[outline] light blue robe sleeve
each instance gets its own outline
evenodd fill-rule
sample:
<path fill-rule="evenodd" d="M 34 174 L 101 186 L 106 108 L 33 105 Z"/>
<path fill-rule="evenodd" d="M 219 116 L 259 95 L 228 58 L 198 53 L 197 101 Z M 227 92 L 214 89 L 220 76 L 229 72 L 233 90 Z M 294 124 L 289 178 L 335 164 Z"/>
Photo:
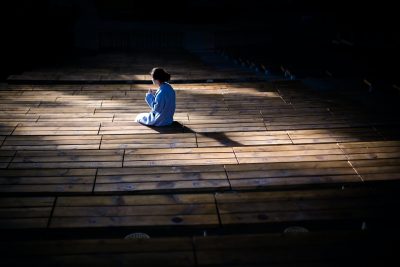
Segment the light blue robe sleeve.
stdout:
<path fill-rule="evenodd" d="M 154 95 L 150 93 L 146 93 L 145 101 L 146 101 L 149 106 L 149 107 L 153 109 L 154 101 L 155 101 L 155 97 Z"/>
<path fill-rule="evenodd" d="M 153 94 L 147 93 L 145 99 L 147 103 L 152 110 L 153 112 L 160 113 L 163 111 L 163 102 L 165 102 L 164 96 L 163 98 L 161 93 L 160 93 L 155 96 Z"/>

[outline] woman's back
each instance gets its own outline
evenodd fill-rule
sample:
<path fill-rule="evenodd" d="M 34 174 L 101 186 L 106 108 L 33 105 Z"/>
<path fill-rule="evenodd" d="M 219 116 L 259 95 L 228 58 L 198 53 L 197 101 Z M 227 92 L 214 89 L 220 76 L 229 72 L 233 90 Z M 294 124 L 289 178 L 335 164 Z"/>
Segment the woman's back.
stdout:
<path fill-rule="evenodd" d="M 176 106 L 176 97 L 175 92 L 172 87 L 169 83 L 163 83 L 158 90 L 155 95 L 155 101 L 156 103 L 152 111 L 155 113 L 154 120 L 154 126 L 163 126 L 172 124 L 173 120 L 173 116 L 175 112 Z"/>

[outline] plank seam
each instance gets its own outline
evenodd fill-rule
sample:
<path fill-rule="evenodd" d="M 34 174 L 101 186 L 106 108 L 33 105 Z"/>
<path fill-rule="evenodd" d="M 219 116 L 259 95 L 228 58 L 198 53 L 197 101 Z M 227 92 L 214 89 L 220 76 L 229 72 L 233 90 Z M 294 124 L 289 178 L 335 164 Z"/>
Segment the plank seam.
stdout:
<path fill-rule="evenodd" d="M 279 89 L 276 89 L 276 91 L 279 95 L 280 99 L 286 104 L 288 104 L 283 97 Z"/>
<path fill-rule="evenodd" d="M 352 164 L 348 156 L 345 152 L 340 146 L 339 143 L 336 143 L 338 147 L 342 152 L 345 157 L 346 157 L 348 163 L 358 176 L 361 180 L 363 182 L 365 182 L 363 178 L 358 172 Z"/>
<path fill-rule="evenodd" d="M 102 142 L 103 136 L 102 134 L 100 140 L 99 144 L 99 148 L 98 148 L 100 151 Z"/>
<path fill-rule="evenodd" d="M 365 181 L 362 176 L 362 174 L 361 176 L 352 164 L 350 160 L 348 160 L 349 165 L 351 166 L 356 173 L 360 178 L 362 182 L 366 182 Z"/>
<path fill-rule="evenodd" d="M 46 229 L 49 229 L 50 225 L 54 212 L 56 205 L 56 203 L 58 199 L 57 195 L 54 200 L 50 214 L 48 220 L 47 224 Z"/>
<path fill-rule="evenodd" d="M 11 159 L 8 163 L 6 169 L 10 169 L 9 168 L 11 164 L 15 158 L 18 151 L 16 151 L 18 150 L 14 151 L 14 154 Z"/>
<path fill-rule="evenodd" d="M 102 125 L 102 123 L 100 122 L 97 135 L 99 135 Z"/>
<path fill-rule="evenodd" d="M 229 178 L 228 173 L 226 169 L 226 165 L 223 165 L 224 170 L 225 172 L 226 178 L 228 182 L 230 189 L 231 190 L 232 190 L 232 186 Z"/>
<path fill-rule="evenodd" d="M 0 146 L 1 147 L 5 142 L 5 141 L 8 137 L 9 136 L 5 136 L 5 138 L 1 141 Z"/>
<path fill-rule="evenodd" d="M 198 260 L 196 251 L 195 238 L 193 235 L 191 239 L 192 243 L 191 241 L 192 245 L 192 248 L 194 260 L 194 266 L 199 266 L 198 264 Z"/>
<path fill-rule="evenodd" d="M 218 206 L 218 204 L 216 196 L 217 193 L 215 193 L 213 194 L 214 198 L 214 202 L 216 209 L 218 220 L 220 228 L 221 226 L 222 228 L 222 222 L 220 212 Z"/>
<path fill-rule="evenodd" d="M 240 164 L 236 154 L 235 151 L 234 147 L 231 148 L 237 162 L 237 164 Z"/>
<path fill-rule="evenodd" d="M 269 131 L 267 127 L 267 125 L 263 117 L 262 118 L 262 114 L 261 117 L 263 124 L 265 128 L 265 131 Z M 259 111 L 260 113 L 261 115 L 261 110 Z"/>
<path fill-rule="evenodd" d="M 293 145 L 294 145 L 293 139 L 291 137 L 288 131 L 285 131 L 290 140 Z"/>
<path fill-rule="evenodd" d="M 124 168 L 124 164 L 125 152 L 126 151 L 124 148 L 122 158 L 122 168 Z"/>
<path fill-rule="evenodd" d="M 199 148 L 198 139 L 196 131 L 194 134 L 195 134 L 196 147 Z"/>
<path fill-rule="evenodd" d="M 17 124 L 8 136 L 14 135 L 13 134 L 18 126 L 21 124 L 19 123 L 17 123 Z"/>
<path fill-rule="evenodd" d="M 98 172 L 98 168 L 97 167 L 96 171 L 93 184 L 92 190 L 92 194 L 94 194 L 95 187 L 97 179 Z"/>

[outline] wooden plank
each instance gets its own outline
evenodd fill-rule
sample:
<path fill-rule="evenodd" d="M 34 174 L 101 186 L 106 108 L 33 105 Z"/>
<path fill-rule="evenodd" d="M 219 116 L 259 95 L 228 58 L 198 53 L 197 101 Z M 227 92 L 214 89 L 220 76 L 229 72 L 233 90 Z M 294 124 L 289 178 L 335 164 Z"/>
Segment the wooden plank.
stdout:
<path fill-rule="evenodd" d="M 197 134 L 197 141 L 199 147 L 228 146 L 252 146 L 256 145 L 279 144 L 291 144 L 292 142 L 289 137 L 285 132 L 264 132 L 246 132 L 208 133 Z"/>
<path fill-rule="evenodd" d="M 326 123 L 316 124 L 296 125 L 270 125 L 266 124 L 267 131 L 268 130 L 274 131 L 279 130 L 288 130 L 307 129 L 322 129 L 337 128 L 344 127 L 351 128 L 355 127 L 368 126 L 368 124 L 358 123 L 350 123 L 344 122 L 342 123 Z"/>
<path fill-rule="evenodd" d="M 172 215 L 164 216 L 153 215 L 141 216 L 123 216 L 119 217 L 115 216 L 107 217 L 103 216 L 97 217 L 75 217 L 71 218 L 67 217 L 53 217 L 51 220 L 50 228 L 75 228 L 80 227 L 84 228 L 89 227 L 122 227 L 145 226 L 195 226 L 210 227 L 214 226 L 219 222 L 216 215 L 207 215 L 182 215 L 176 216 Z"/>
<path fill-rule="evenodd" d="M 189 238 L 180 237 L 182 238 L 156 238 L 136 240 L 110 239 L 87 240 L 27 241 L 10 241 L 6 243 L 0 243 L 0 247 L 4 252 L 4 262 L 13 265 L 46 265 L 69 266 L 82 264 L 102 266 L 119 265 L 162 266 L 195 266 L 194 259 L 192 240 Z"/>
<path fill-rule="evenodd" d="M 266 130 L 265 125 L 262 123 L 254 122 L 256 123 L 235 123 L 233 127 L 230 123 L 223 124 L 223 123 L 214 124 L 210 123 L 200 124 L 191 124 L 191 123 L 184 125 L 188 128 L 195 132 L 203 133 L 206 132 L 230 132 L 251 131 L 261 131 Z"/>
<path fill-rule="evenodd" d="M 369 159 L 378 159 L 395 158 L 399 158 L 400 156 L 400 151 L 396 152 L 380 153 L 376 153 L 358 154 L 352 154 L 347 156 L 349 160 Z"/>
<path fill-rule="evenodd" d="M 230 185 L 227 180 L 182 180 L 176 181 L 163 181 L 153 182 L 149 181 L 143 182 L 127 182 L 105 183 L 96 183 L 94 190 L 96 192 L 119 192 L 142 191 L 150 191 L 154 193 L 165 192 L 201 192 L 206 191 L 225 190 L 230 188 Z"/>
<path fill-rule="evenodd" d="M 45 118 L 44 119 L 43 114 L 37 121 L 41 123 L 46 122 L 86 122 L 91 123 L 95 122 L 96 123 L 111 122 L 113 118 L 112 117 L 88 116 L 79 118 L 61 117 L 63 116 L 57 117 L 49 117 Z"/>
<path fill-rule="evenodd" d="M 4 122 L 8 123 L 13 122 L 19 123 L 22 122 L 33 122 L 37 121 L 39 117 L 38 115 L 20 114 L 17 113 L 17 111 L 15 115 L 13 112 L 7 112 L 10 114 L 4 114 L 3 111 L 1 115 L 0 113 L 0 122 Z"/>
<path fill-rule="evenodd" d="M 223 116 L 209 116 L 202 119 L 193 119 L 190 115 L 190 120 L 184 125 L 190 126 L 188 125 L 208 124 L 225 124 L 229 123 L 233 124 L 246 123 L 256 123 L 260 125 L 261 125 L 263 121 L 262 118 L 247 117 L 243 118 L 237 118 L 233 119 L 231 118 L 227 118 Z"/>
<path fill-rule="evenodd" d="M 350 161 L 351 165 L 355 168 L 360 167 L 371 167 L 390 166 L 396 166 L 400 165 L 400 159 L 398 158 L 394 158 L 396 159 L 378 159 L 358 160 L 354 160 Z"/>
<path fill-rule="evenodd" d="M 78 161 L 76 162 L 83 161 L 122 161 L 122 155 L 86 155 L 81 156 L 79 155 L 71 155 L 51 157 L 47 156 L 31 156 L 33 157 L 25 156 L 21 156 L 17 155 L 13 160 L 14 163 L 23 162 L 69 162 Z"/>
<path fill-rule="evenodd" d="M 157 138 L 160 139 L 160 135 L 156 134 L 135 134 L 133 135 L 103 135 L 103 141 L 107 141 L 111 143 L 114 142 L 116 143 L 120 141 L 118 140 L 133 139 L 137 139 L 139 140 L 144 139 L 144 141 L 148 139 L 152 140 Z M 161 135 L 163 140 L 159 140 L 162 141 L 165 139 L 178 139 L 176 138 L 183 139 L 190 139 L 194 138 L 194 134 L 192 133 L 176 133 L 170 134 L 166 133 Z"/>
<path fill-rule="evenodd" d="M 84 106 L 76 107 L 61 107 L 55 106 L 53 107 L 38 107 L 30 108 L 28 114 L 54 114 L 58 113 L 62 114 L 69 113 L 79 113 L 94 114 L 94 113 L 96 109 L 93 107 L 82 107 Z"/>
<path fill-rule="evenodd" d="M 210 236 L 204 237 L 195 237 L 194 240 L 198 266 L 226 266 L 234 264 L 238 266 L 345 266 L 361 264 L 370 265 L 375 265 L 384 260 L 395 258 L 395 254 L 390 248 L 398 241 L 398 236 L 391 238 L 387 238 L 373 234 L 369 234 L 356 231 L 352 232 L 346 231 L 334 231 L 329 232 L 286 234 L 269 234 Z"/>
<path fill-rule="evenodd" d="M 126 150 L 125 154 L 128 155 L 141 155 L 172 154 L 186 154 L 207 153 L 233 153 L 233 152 L 232 148 L 227 148 L 221 147 L 219 148 L 182 148 L 160 149 L 132 149 Z"/>
<path fill-rule="evenodd" d="M 351 160 L 350 162 L 354 168 L 360 175 L 364 181 L 368 182 L 381 181 L 396 181 L 400 179 L 400 158 L 390 158 L 388 159 L 384 158 L 382 159 L 377 159 L 355 160 Z"/>
<path fill-rule="evenodd" d="M 51 228 L 92 227 L 143 226 L 192 225 L 191 226 L 201 225 L 214 226 L 218 224 L 218 220 L 213 195 L 209 194 L 201 195 L 181 195 L 177 196 L 173 195 L 133 196 L 112 196 L 94 197 L 90 196 L 84 197 L 60 197 L 56 205 L 53 216 L 50 223 Z M 197 200 L 194 202 L 187 202 L 193 199 Z M 178 201 L 181 204 L 171 204 Z"/>
<path fill-rule="evenodd" d="M 0 125 L 0 135 L 11 135 L 16 127 L 17 126 L 6 126 Z"/>
<path fill-rule="evenodd" d="M 18 151 L 17 154 L 18 157 L 70 157 L 89 156 L 93 157 L 100 156 L 100 157 L 105 156 L 122 156 L 124 152 L 123 150 L 67 150 L 49 151 L 45 150 L 43 151 Z"/>
<path fill-rule="evenodd" d="M 52 207 L 25 207 L 24 209 L 18 208 L 0 208 L 0 220 L 6 218 L 10 217 L 13 218 L 20 218 L 41 217 L 47 217 L 51 214 L 50 213 Z"/>
<path fill-rule="evenodd" d="M 369 142 L 354 142 L 350 143 L 340 144 L 339 145 L 342 149 L 359 148 L 365 148 L 384 147 L 396 147 L 400 146 L 400 141 L 373 141 Z"/>
<path fill-rule="evenodd" d="M 282 177 L 299 176 L 310 176 L 327 175 L 350 174 L 355 174 L 354 170 L 349 165 L 341 168 L 305 168 L 305 167 L 296 169 L 288 167 L 290 168 L 286 169 L 286 168 L 271 170 L 242 171 L 238 172 L 238 171 L 234 172 L 228 171 L 228 177 L 232 179 L 243 177 L 254 178 Z"/>
<path fill-rule="evenodd" d="M 234 155 L 231 153 L 193 153 L 181 154 L 176 153 L 172 154 L 156 154 L 152 155 L 138 154 L 140 155 L 132 154 L 126 154 L 124 160 L 127 161 L 151 160 L 165 160 L 174 159 L 178 160 L 180 159 L 184 160 L 199 159 L 217 159 L 234 158 Z"/>
<path fill-rule="evenodd" d="M 96 135 L 88 136 L 84 135 L 68 136 L 40 136 L 32 135 L 30 136 L 9 136 L 3 144 L 1 149 L 26 150 L 52 150 L 75 149 L 98 149 L 100 145 L 101 136 Z"/>
<path fill-rule="evenodd" d="M 106 176 L 98 174 L 97 181 L 99 183 L 110 183 L 119 181 L 120 182 L 134 182 L 157 181 L 168 181 L 173 180 L 171 181 L 192 180 L 218 180 L 227 178 L 225 172 L 221 171 L 222 172 L 198 172 L 176 173 L 168 173 L 148 174 L 144 174 L 133 172 L 132 174 L 118 175 L 110 175 Z M 134 169 L 133 167 L 129 169 Z"/>
<path fill-rule="evenodd" d="M 51 212 L 55 198 L 53 197 L 8 197 L 4 198 L 4 197 L 0 199 L 0 229 L 11 229 L 34 228 L 46 228 Z"/>
<path fill-rule="evenodd" d="M 217 159 L 213 158 L 215 159 L 205 159 L 183 160 L 162 160 L 156 161 L 152 160 L 138 161 L 124 161 L 123 166 L 126 167 L 147 166 L 169 166 L 202 165 L 210 165 L 231 164 L 237 164 L 237 162 L 235 158 L 229 158 Z"/>
<path fill-rule="evenodd" d="M 214 196 L 211 194 L 163 194 L 162 195 L 123 195 L 101 196 L 71 196 L 59 197 L 57 200 L 57 205 L 60 207 L 73 207 L 108 206 L 112 207 L 119 206 L 126 206 L 149 205 L 153 206 L 164 205 L 191 204 L 209 204 L 214 203 Z"/>
<path fill-rule="evenodd" d="M 0 170 L 0 192 L 14 193 L 31 192 L 37 193 L 50 192 L 56 193 L 71 192 L 69 193 L 78 192 L 91 192 L 92 190 L 95 177 L 96 169 L 36 169 L 30 170 L 14 169 L 8 169 L 4 170 Z"/>
<path fill-rule="evenodd" d="M 18 126 L 13 133 L 13 135 L 95 135 L 99 132 L 99 127 L 78 127 L 74 126 L 66 127 L 22 127 Z"/>
<path fill-rule="evenodd" d="M 304 145 L 289 145 L 267 146 L 258 146 L 238 147 L 234 147 L 233 150 L 237 153 L 255 152 L 259 152 L 290 151 L 295 151 L 316 150 L 327 150 L 331 149 L 335 150 L 339 147 L 335 144 L 306 144 Z"/>
<path fill-rule="evenodd" d="M 196 147 L 196 139 L 194 133 L 177 133 L 175 134 L 162 134 L 162 138 L 160 138 L 159 134 L 150 134 L 144 135 L 140 134 L 134 135 L 104 135 L 102 139 L 101 149 L 107 149 L 130 148 L 151 148 L 155 147 L 160 148 L 190 147 Z"/>
<path fill-rule="evenodd" d="M 67 150 L 49 151 L 43 150 L 45 151 L 18 151 L 17 155 L 14 157 L 13 161 L 10 165 L 10 168 L 86 168 L 109 167 L 122 167 L 123 151 L 119 150 Z"/>
<path fill-rule="evenodd" d="M 276 170 L 280 170 L 284 169 L 289 171 L 293 169 L 314 169 L 337 168 L 345 168 L 350 166 L 347 161 L 316 161 L 314 162 L 302 162 L 280 163 L 274 163 L 252 164 L 230 165 L 225 167 L 228 173 L 231 172 L 238 172 L 261 171 Z"/>
<path fill-rule="evenodd" d="M 2 177 L 42 177 L 40 178 L 49 177 L 63 177 L 84 176 L 94 176 L 96 172 L 96 169 L 28 169 L 19 170 L 21 169 L 7 169 L 5 170 L 0 170 L 0 173 Z"/>
<path fill-rule="evenodd" d="M 122 264 L 125 265 L 133 265 L 137 264 L 141 266 L 194 266 L 193 252 L 157 252 L 131 253 L 114 253 L 110 254 L 106 253 L 100 253 L 84 255 L 68 255 L 44 256 L 25 257 L 16 261 L 7 257 L 5 264 L 7 265 L 11 265 L 15 263 L 26 265 L 26 263 L 33 263 L 39 265 L 72 266 L 82 264 L 86 266 L 94 265 L 99 266 L 113 266 Z"/>
<path fill-rule="evenodd" d="M 301 176 L 285 177 L 263 178 L 251 178 L 233 179 L 229 179 L 232 188 L 238 190 L 242 189 L 244 190 L 249 189 L 272 188 L 291 188 L 308 187 L 316 185 L 325 185 L 338 184 L 340 185 L 352 183 L 361 183 L 362 181 L 358 175 L 320 175 L 318 176 Z"/>
<path fill-rule="evenodd" d="M 255 163 L 286 162 L 294 162 L 315 161 L 329 161 L 346 160 L 346 157 L 343 155 L 313 155 L 311 156 L 288 156 L 276 157 L 270 158 L 270 157 L 248 158 L 240 158 L 238 157 L 239 164 Z"/>
<path fill-rule="evenodd" d="M 0 168 L 7 168 L 7 167 L 12 160 L 16 152 L 11 150 L 4 150 L 0 149 Z"/>
<path fill-rule="evenodd" d="M 315 190 L 306 192 L 296 191 L 248 193 L 233 194 L 231 193 L 221 193 L 216 195 L 217 205 L 221 219 L 223 225 L 235 224 L 266 223 L 286 222 L 344 220 L 364 220 L 368 218 L 380 220 L 391 220 L 390 216 L 387 212 L 399 204 L 399 199 L 395 189 L 390 192 L 386 191 L 372 191 L 368 189 L 354 189 L 349 188 L 342 190 Z"/>
<path fill-rule="evenodd" d="M 147 166 L 171 166 L 194 165 L 209 165 L 232 164 L 238 164 L 231 148 L 224 148 L 184 148 L 162 149 L 140 149 L 126 150 L 124 158 L 124 167 Z"/>
<path fill-rule="evenodd" d="M 0 207 L 3 208 L 7 208 L 26 207 L 48 207 L 53 205 L 55 198 L 53 197 L 2 197 L 0 203 Z"/>
<path fill-rule="evenodd" d="M 12 218 L 8 219 L 0 219 L 0 229 L 22 229 L 41 228 L 46 228 L 47 226 L 48 218 Z"/>
<path fill-rule="evenodd" d="M 97 176 L 95 190 L 97 192 L 111 192 L 118 191 L 122 192 L 129 191 L 171 191 L 206 190 L 229 189 L 229 184 L 223 166 L 194 166 L 188 167 L 162 167 L 140 168 L 106 169 L 100 169 Z"/>
<path fill-rule="evenodd" d="M 144 216 L 149 215 L 149 205 L 143 205 L 141 206 L 118 206 L 111 209 L 108 207 L 58 207 L 54 212 L 53 216 L 58 217 L 101 217 L 118 216 L 116 217 L 125 216 Z M 185 215 L 198 214 L 209 214 L 215 212 L 215 204 L 206 204 L 184 205 L 180 205 L 162 205 L 151 207 L 151 213 L 158 216 L 164 215 L 177 214 Z M 0 217 L 2 214 L 0 211 Z"/>
<path fill-rule="evenodd" d="M 9 241 L 9 246 L 7 247 L 4 243 L 0 243 L 1 248 L 8 252 L 27 256 L 31 255 L 44 255 L 48 256 L 57 255 L 74 255 L 85 254 L 114 253 L 132 253 L 164 251 L 171 251 L 171 248 L 178 251 L 188 251 L 193 252 L 192 243 L 192 239 L 185 237 L 171 237 L 167 238 L 132 239 L 95 239 L 61 240 L 41 240 L 19 241 Z"/>
<path fill-rule="evenodd" d="M 88 161 L 84 162 L 84 161 L 80 162 L 71 161 L 67 162 L 20 162 L 10 163 L 9 168 L 15 169 L 19 169 L 19 168 L 23 169 L 40 168 L 93 168 L 118 167 L 122 167 L 122 162 L 116 161 Z"/>
<path fill-rule="evenodd" d="M 0 187 L 0 192 L 7 193 L 88 193 L 92 192 L 93 186 L 93 181 L 86 183 L 74 183 L 67 181 L 63 184 L 39 184 L 41 185 L 35 184 L 2 184 Z"/>
<path fill-rule="evenodd" d="M 346 158 L 342 151 L 334 144 L 320 144 L 316 145 L 293 145 L 246 147 L 234 147 L 235 154 L 240 164 L 249 163 L 274 162 L 319 161 L 323 161 L 346 160 Z"/>
<path fill-rule="evenodd" d="M 169 174 L 192 173 L 196 173 L 219 172 L 224 172 L 224 165 L 215 165 L 209 166 L 181 166 L 167 167 L 135 168 L 105 168 L 97 170 L 99 176 L 106 175 L 104 176 L 122 175 L 145 174 Z"/>
<path fill-rule="evenodd" d="M 346 161 L 334 161 L 332 162 L 318 162 L 276 163 L 254 164 L 226 165 L 226 168 L 228 177 L 232 188 L 241 189 L 250 189 L 275 186 L 279 186 L 292 187 L 302 185 L 331 184 L 334 183 L 352 183 L 361 182 L 361 180 L 352 167 Z"/>
<path fill-rule="evenodd" d="M 352 128 L 348 129 L 310 130 L 287 131 L 294 144 L 309 143 L 315 143 L 340 142 L 338 143 L 347 142 L 351 142 L 367 140 L 378 140 L 382 138 L 372 129 L 370 128 Z"/>
<path fill-rule="evenodd" d="M 160 133 L 161 130 L 164 133 L 183 133 L 183 128 L 181 127 L 154 127 L 153 128 L 145 126 L 135 122 L 129 122 L 129 125 L 117 125 L 121 122 L 114 122 L 115 125 L 108 125 L 105 123 L 103 123 L 100 129 L 99 134 L 106 135 L 122 135 L 145 134 L 149 133 L 153 134 Z"/>
<path fill-rule="evenodd" d="M 354 154 L 360 154 L 379 153 L 396 153 L 400 151 L 400 146 L 387 146 L 383 147 L 379 147 L 363 148 L 349 148 L 341 149 L 346 153 L 347 153 L 351 155 Z"/>
<path fill-rule="evenodd" d="M 399 142 L 392 142 L 383 141 L 379 142 L 365 142 L 345 144 L 340 145 L 342 150 L 346 153 L 349 160 L 353 160 L 372 159 L 370 160 L 379 159 L 388 159 L 392 158 L 395 159 L 400 157 L 400 146 Z"/>
<path fill-rule="evenodd" d="M 235 153 L 238 158 L 255 157 L 273 157 L 294 156 L 301 156 L 322 155 L 343 155 L 343 152 L 338 148 L 336 149 L 327 149 L 307 150 L 303 150 L 281 151 L 267 151 L 263 152 L 259 151 L 253 152 L 236 152 L 235 150 Z"/>

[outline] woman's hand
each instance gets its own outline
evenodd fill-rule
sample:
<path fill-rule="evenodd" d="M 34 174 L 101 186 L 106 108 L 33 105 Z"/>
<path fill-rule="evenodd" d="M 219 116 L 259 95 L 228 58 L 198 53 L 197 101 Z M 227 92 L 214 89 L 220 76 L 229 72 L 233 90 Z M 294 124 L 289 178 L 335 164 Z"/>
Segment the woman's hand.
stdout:
<path fill-rule="evenodd" d="M 153 94 L 154 95 L 156 91 L 157 90 L 149 89 L 148 92 L 149 94 Z"/>

